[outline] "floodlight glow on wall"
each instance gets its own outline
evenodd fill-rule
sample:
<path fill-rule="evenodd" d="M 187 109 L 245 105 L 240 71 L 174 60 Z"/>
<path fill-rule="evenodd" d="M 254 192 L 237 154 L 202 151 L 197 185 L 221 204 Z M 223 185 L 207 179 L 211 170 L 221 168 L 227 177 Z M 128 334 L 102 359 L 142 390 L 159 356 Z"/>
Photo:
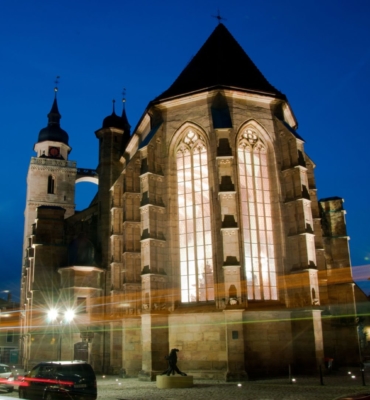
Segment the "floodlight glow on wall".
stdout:
<path fill-rule="evenodd" d="M 55 321 L 58 317 L 58 310 L 54 308 L 49 310 L 47 316 L 48 314 L 48 319 L 51 321 Z"/>
<path fill-rule="evenodd" d="M 68 309 L 64 314 L 64 318 L 66 322 L 70 322 L 74 319 L 75 315 L 75 314 L 74 310 L 70 309 Z"/>
<path fill-rule="evenodd" d="M 58 309 L 54 308 L 53 308 L 49 310 L 47 314 L 49 321 L 53 322 L 57 321 L 61 323 L 61 324 L 64 322 L 69 323 L 74 319 L 75 315 L 75 311 L 72 309 L 67 309 L 64 313 L 62 319 L 62 316 Z"/>

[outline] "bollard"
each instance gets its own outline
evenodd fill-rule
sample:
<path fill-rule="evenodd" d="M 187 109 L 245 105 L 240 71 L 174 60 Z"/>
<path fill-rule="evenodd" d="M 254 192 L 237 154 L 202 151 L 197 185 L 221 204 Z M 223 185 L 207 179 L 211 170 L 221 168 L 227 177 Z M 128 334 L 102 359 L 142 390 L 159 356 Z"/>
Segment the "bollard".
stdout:
<path fill-rule="evenodd" d="M 323 378 L 322 367 L 320 363 L 319 367 L 320 381 L 320 385 L 324 385 Z"/>
<path fill-rule="evenodd" d="M 289 374 L 289 383 L 292 384 L 291 368 L 291 367 L 290 363 L 288 368 Z"/>
<path fill-rule="evenodd" d="M 365 379 L 365 370 L 362 366 L 361 371 L 362 381 L 362 385 L 365 386 L 366 386 Z"/>

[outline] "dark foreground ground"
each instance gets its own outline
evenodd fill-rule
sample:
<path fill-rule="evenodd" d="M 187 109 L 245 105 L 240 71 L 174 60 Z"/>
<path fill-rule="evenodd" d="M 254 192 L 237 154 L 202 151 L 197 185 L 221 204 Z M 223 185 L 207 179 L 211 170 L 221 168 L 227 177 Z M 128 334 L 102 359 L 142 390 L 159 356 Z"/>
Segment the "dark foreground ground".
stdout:
<path fill-rule="evenodd" d="M 333 400 L 345 396 L 366 393 L 370 393 L 370 369 L 365 372 L 365 387 L 363 384 L 360 369 L 350 371 L 336 371 L 329 375 L 324 375 L 323 380 L 324 385 L 321 385 L 320 377 L 297 376 L 295 383 L 289 383 L 289 377 L 284 378 L 267 380 L 260 380 L 237 383 L 227 383 L 218 381 L 202 380 L 194 380 L 194 387 L 186 389 L 158 389 L 155 382 L 143 382 L 136 379 L 125 379 L 113 376 L 98 376 L 98 400 L 178 400 L 182 399 L 201 400 L 220 400 L 231 399 L 236 400 L 240 399 L 247 400 Z M 18 398 L 17 386 L 13 393 L 0 393 L 0 394 L 9 398 Z"/>

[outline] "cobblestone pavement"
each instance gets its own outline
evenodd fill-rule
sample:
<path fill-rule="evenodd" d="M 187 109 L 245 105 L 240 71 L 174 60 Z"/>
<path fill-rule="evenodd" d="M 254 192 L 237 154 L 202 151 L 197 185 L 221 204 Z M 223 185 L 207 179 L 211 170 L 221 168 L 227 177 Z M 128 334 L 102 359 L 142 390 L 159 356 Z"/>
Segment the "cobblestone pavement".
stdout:
<path fill-rule="evenodd" d="M 288 379 L 279 379 L 260 381 L 241 382 L 241 387 L 236 383 L 229 383 L 214 381 L 194 380 L 194 388 L 182 389 L 157 389 L 155 382 L 142 382 L 135 379 L 125 379 L 113 378 L 99 379 L 99 395 L 98 400 L 150 400 L 177 400 L 190 398 L 194 400 L 224 400 L 228 399 L 259 400 L 332 400 L 345 395 L 359 393 L 370 393 L 370 388 L 362 386 L 361 377 L 352 378 L 344 374 L 336 377 L 324 377 L 324 385 L 322 386 L 319 378 L 297 378 L 296 383 L 290 384 Z"/>
<path fill-rule="evenodd" d="M 369 386 L 363 386 L 361 376 L 359 372 L 355 375 L 342 372 L 323 377 L 324 385 L 321 385 L 319 377 L 297 377 L 295 383 L 290 384 L 288 379 L 276 379 L 241 382 L 241 387 L 236 383 L 227 383 L 219 381 L 203 380 L 194 380 L 194 387 L 186 389 L 158 389 L 155 382 L 143 382 L 136 379 L 124 379 L 111 376 L 103 377 L 98 375 L 98 400 L 179 400 L 183 399 L 200 400 L 225 400 L 229 399 L 258 400 L 333 400 L 343 396 L 370 392 L 370 373 L 366 373 L 365 381 Z M 10 398 L 18 398 L 18 391 L 8 394 L 0 394 Z"/>

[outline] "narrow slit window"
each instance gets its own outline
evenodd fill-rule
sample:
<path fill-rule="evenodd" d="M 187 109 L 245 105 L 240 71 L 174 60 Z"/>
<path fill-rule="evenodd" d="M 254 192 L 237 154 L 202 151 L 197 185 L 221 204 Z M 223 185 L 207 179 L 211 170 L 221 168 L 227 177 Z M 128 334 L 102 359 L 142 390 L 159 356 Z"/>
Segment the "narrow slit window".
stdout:
<path fill-rule="evenodd" d="M 77 308 L 77 312 L 80 313 L 85 313 L 87 312 L 86 303 L 86 297 L 78 297 L 77 300 L 76 304 Z"/>
<path fill-rule="evenodd" d="M 48 178 L 48 182 L 47 193 L 50 194 L 54 194 L 55 188 L 55 180 L 53 176 L 49 175 Z"/>

